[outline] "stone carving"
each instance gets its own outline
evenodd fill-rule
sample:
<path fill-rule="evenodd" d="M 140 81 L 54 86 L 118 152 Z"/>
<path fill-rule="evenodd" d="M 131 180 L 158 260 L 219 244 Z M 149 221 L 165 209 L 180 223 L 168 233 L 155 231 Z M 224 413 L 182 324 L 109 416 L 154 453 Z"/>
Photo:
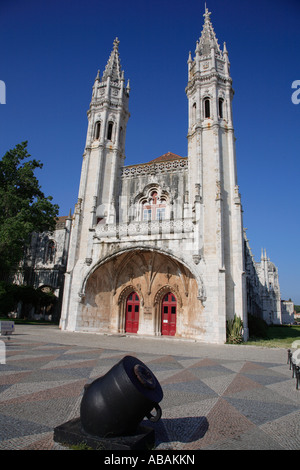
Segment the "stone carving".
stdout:
<path fill-rule="evenodd" d="M 177 160 L 157 163 L 149 164 L 144 164 L 132 166 L 126 166 L 121 169 L 122 173 L 122 177 L 134 177 L 140 175 L 148 175 L 167 172 L 170 171 L 180 171 L 188 169 L 188 159 L 181 158 L 183 159 Z"/>
<path fill-rule="evenodd" d="M 192 218 L 186 219 L 165 220 L 159 221 L 141 221 L 128 223 L 112 224 L 98 224 L 96 227 L 95 237 L 99 239 L 108 238 L 122 238 L 137 235 L 161 234 L 182 233 L 189 233 L 194 231 L 194 226 Z"/>

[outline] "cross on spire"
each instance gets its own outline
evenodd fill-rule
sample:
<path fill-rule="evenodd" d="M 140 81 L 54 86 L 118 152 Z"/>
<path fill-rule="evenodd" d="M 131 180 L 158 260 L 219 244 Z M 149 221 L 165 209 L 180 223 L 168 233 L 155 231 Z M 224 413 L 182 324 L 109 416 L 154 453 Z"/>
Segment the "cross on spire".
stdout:
<path fill-rule="evenodd" d="M 118 38 L 119 37 L 116 37 L 113 43 L 114 49 L 114 50 L 118 50 L 118 47 L 120 42 Z"/>
<path fill-rule="evenodd" d="M 211 11 L 210 13 L 206 5 L 206 1 L 205 4 L 205 12 L 203 16 L 204 16 L 205 20 L 208 20 L 206 19 L 210 20 Z"/>

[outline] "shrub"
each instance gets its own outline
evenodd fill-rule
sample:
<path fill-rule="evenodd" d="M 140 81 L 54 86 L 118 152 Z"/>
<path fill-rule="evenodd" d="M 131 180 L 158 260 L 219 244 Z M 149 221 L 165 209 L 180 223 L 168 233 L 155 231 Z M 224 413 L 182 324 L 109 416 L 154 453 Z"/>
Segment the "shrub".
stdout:
<path fill-rule="evenodd" d="M 243 342 L 243 323 L 241 318 L 235 315 L 233 319 L 227 320 L 226 324 L 227 342 L 229 344 L 239 344 Z"/>
<path fill-rule="evenodd" d="M 17 308 L 18 302 L 22 302 L 24 306 L 28 306 L 41 307 L 50 305 L 55 303 L 57 299 L 53 293 L 49 292 L 44 292 L 40 289 L 36 289 L 31 286 L 19 285 L 11 284 L 0 280 L 0 314 L 3 316 L 7 316 L 9 313 Z"/>

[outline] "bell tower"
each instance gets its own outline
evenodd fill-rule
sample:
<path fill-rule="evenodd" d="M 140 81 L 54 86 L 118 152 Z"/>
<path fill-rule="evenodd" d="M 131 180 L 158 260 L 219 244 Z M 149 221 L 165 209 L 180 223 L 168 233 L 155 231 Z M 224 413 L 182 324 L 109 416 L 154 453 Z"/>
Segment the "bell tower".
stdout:
<path fill-rule="evenodd" d="M 65 285 L 61 322 L 63 328 L 67 326 L 72 329 L 76 323 L 76 314 L 70 319 L 68 315 L 69 310 L 77 311 L 78 299 L 76 295 L 80 290 L 83 273 L 88 270 L 93 258 L 94 238 L 96 224 L 101 223 L 111 224 L 117 222 L 120 178 L 121 168 L 124 164 L 125 154 L 125 140 L 127 123 L 130 116 L 128 106 L 130 88 L 129 83 L 125 86 L 124 72 L 121 68 L 119 53 L 119 41 L 117 37 L 113 43 L 113 48 L 102 76 L 98 70 L 93 87 L 90 105 L 87 115 L 88 124 L 85 148 L 83 156 L 78 198 L 74 213 Z"/>
<path fill-rule="evenodd" d="M 117 187 L 120 168 L 124 164 L 125 154 L 125 138 L 127 122 L 129 117 L 128 107 L 129 91 L 129 81 L 125 89 L 124 82 L 124 72 L 121 68 L 118 48 L 120 41 L 116 38 L 113 44 L 113 48 L 101 79 L 99 70 L 93 87 L 90 106 L 88 113 L 88 126 L 84 158 L 86 162 L 82 169 L 82 180 L 79 192 L 79 197 L 84 203 L 90 212 L 91 216 L 89 222 L 91 227 L 104 218 L 106 223 L 113 223 L 117 214 Z"/>
<path fill-rule="evenodd" d="M 224 329 L 226 320 L 236 315 L 244 318 L 245 301 L 243 241 L 242 212 L 239 190 L 237 184 L 235 141 L 232 117 L 232 105 L 233 93 L 228 54 L 225 43 L 222 51 L 219 45 L 210 19 L 211 13 L 205 7 L 204 23 L 200 39 L 196 43 L 195 56 L 193 60 L 190 52 L 188 60 L 188 83 L 186 89 L 188 101 L 188 137 L 189 181 L 190 202 L 194 207 L 194 211 L 197 216 L 198 232 L 198 255 L 202 260 L 207 295 L 206 309 L 217 312 L 218 318 L 224 317 Z"/>
<path fill-rule="evenodd" d="M 121 168 L 124 164 L 125 154 L 125 142 L 126 128 L 129 116 L 128 105 L 130 88 L 128 83 L 125 88 L 124 72 L 121 68 L 119 53 L 119 41 L 117 37 L 113 44 L 113 48 L 102 76 L 98 70 L 93 87 L 91 102 L 87 113 L 88 125 L 85 149 L 83 159 L 77 207 L 80 212 L 80 238 L 78 258 L 89 260 L 92 256 L 91 250 L 94 229 L 98 222 L 107 223 L 114 223 L 118 214 L 118 187 Z"/>

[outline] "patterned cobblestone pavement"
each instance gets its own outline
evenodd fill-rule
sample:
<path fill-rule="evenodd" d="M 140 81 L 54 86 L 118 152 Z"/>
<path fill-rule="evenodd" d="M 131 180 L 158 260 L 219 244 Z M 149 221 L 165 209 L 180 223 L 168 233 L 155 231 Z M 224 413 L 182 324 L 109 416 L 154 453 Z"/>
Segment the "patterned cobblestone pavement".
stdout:
<path fill-rule="evenodd" d="M 53 327 L 25 327 L 16 327 L 16 332 L 9 338 L 1 337 L 6 349 L 6 364 L 0 364 L 0 450 L 57 450 L 65 449 L 53 441 L 53 430 L 57 426 L 79 416 L 79 409 L 84 385 L 105 373 L 127 354 L 134 355 L 147 364 L 159 381 L 165 394 L 161 406 L 163 414 L 159 423 L 144 422 L 155 428 L 156 449 L 179 450 L 218 449 L 283 450 L 300 450 L 300 390 L 296 390 L 295 381 L 287 363 L 287 352 L 283 349 L 268 349 L 243 346 L 214 346 L 191 342 L 123 337 L 109 337 L 87 334 L 65 333 Z"/>

